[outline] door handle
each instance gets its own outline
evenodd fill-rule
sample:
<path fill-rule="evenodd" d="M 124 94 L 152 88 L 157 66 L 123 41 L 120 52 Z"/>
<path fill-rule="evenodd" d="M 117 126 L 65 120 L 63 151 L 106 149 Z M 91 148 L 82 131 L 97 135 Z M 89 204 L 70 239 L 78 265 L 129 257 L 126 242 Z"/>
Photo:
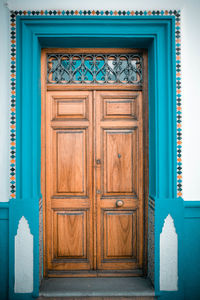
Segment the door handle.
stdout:
<path fill-rule="evenodd" d="M 122 200 L 117 200 L 116 203 L 116 207 L 122 207 L 124 205 L 124 201 Z"/>

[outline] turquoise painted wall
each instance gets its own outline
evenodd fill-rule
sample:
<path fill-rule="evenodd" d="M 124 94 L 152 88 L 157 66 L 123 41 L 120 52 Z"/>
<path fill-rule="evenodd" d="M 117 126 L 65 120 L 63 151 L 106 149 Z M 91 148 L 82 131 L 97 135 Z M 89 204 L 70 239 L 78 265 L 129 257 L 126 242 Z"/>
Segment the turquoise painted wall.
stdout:
<path fill-rule="evenodd" d="M 196 202 L 191 202 L 187 201 L 189 202 L 184 202 L 184 229 L 183 250 L 184 248 L 182 262 L 184 265 L 184 295 L 186 300 L 200 300 L 200 201 Z"/>

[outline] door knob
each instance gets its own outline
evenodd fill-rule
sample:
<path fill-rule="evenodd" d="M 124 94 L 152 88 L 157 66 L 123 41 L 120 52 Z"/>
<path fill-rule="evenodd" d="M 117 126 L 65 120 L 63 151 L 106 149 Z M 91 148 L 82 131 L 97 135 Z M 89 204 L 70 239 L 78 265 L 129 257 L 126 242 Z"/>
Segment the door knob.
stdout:
<path fill-rule="evenodd" d="M 116 203 L 116 207 L 122 207 L 124 205 L 124 201 L 122 200 L 117 200 Z"/>

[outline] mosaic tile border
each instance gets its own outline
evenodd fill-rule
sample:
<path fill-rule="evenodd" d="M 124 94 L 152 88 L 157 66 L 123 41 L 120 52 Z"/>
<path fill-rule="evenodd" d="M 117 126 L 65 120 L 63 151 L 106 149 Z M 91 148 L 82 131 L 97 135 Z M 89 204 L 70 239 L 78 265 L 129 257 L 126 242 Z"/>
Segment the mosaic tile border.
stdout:
<path fill-rule="evenodd" d="M 19 14 L 19 16 L 71 16 L 139 16 L 175 16 L 175 29 L 176 51 L 176 98 L 177 120 L 177 196 L 180 197 L 182 196 L 182 119 L 181 96 L 181 45 L 180 22 L 180 10 L 158 10 L 148 11 L 144 10 L 136 11 L 120 11 L 82 10 L 47 10 L 25 11 L 19 10 L 21 11 L 10 11 L 10 36 L 11 40 L 10 59 L 10 106 L 10 176 L 10 199 L 14 199 L 16 196 L 16 18 Z"/>

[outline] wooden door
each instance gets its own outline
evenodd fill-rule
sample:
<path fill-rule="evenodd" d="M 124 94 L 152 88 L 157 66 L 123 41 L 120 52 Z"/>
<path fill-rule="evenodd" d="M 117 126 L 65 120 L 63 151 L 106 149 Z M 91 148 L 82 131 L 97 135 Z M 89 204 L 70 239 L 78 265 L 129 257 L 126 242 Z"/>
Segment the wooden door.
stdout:
<path fill-rule="evenodd" d="M 93 149 L 92 106 L 92 92 L 87 91 L 79 92 L 69 92 L 53 91 L 47 92 L 46 103 L 46 243 L 47 267 L 48 275 L 55 271 L 91 270 L 93 267 L 93 223 L 92 219 L 93 215 L 92 211 L 93 167 L 93 159 L 92 155 Z"/>
<path fill-rule="evenodd" d="M 141 274 L 143 258 L 143 144 L 142 103 L 142 91 L 107 90 L 93 91 L 63 91 L 46 91 L 45 141 L 45 157 L 46 173 L 45 178 L 46 202 L 45 215 L 45 236 L 46 276 L 95 276 L 134 275 Z"/>
<path fill-rule="evenodd" d="M 96 189 L 97 205 L 97 269 L 103 271 L 117 271 L 121 273 L 131 273 L 135 274 L 134 270 L 139 271 L 142 266 L 143 244 L 143 154 L 142 103 L 141 92 L 125 91 L 100 91 L 96 93 L 95 101 L 96 111 L 96 160 L 101 162 L 97 166 L 96 171 L 97 185 Z"/>

